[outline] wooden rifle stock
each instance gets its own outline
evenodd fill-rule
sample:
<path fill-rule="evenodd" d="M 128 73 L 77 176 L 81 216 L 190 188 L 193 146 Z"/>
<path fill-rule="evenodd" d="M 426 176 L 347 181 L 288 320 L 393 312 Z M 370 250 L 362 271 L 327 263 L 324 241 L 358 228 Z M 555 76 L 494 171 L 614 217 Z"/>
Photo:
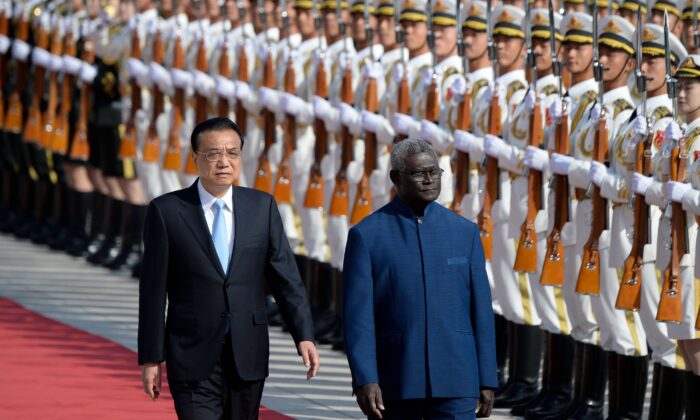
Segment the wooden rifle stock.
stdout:
<path fill-rule="evenodd" d="M 79 114 L 76 128 L 69 153 L 69 156 L 73 159 L 84 161 L 88 159 L 90 151 L 88 139 L 88 116 L 90 112 L 90 99 L 91 95 L 90 88 L 91 86 L 87 83 L 83 82 L 80 90 L 79 109 Z M 84 62 L 92 64 L 94 60 L 94 53 L 92 40 L 88 37 L 84 43 L 82 57 Z"/>
<path fill-rule="evenodd" d="M 206 120 L 207 116 L 208 98 L 198 93 L 195 96 L 195 114 L 196 124 Z M 205 39 L 205 34 L 203 33 L 198 46 L 196 66 L 197 70 L 206 73 L 208 68 L 208 63 Z M 186 162 L 184 170 L 185 174 L 190 175 L 197 175 L 198 172 L 194 162 L 193 154 L 189 153 L 186 158 Z"/>
<path fill-rule="evenodd" d="M 225 41 L 220 48 L 222 49 L 218 65 L 218 75 L 229 80 L 231 75 L 230 68 L 230 58 L 228 52 L 227 44 Z M 228 117 L 230 110 L 230 103 L 228 99 L 219 95 L 218 100 L 217 112 L 219 116 L 223 116 Z M 236 120 L 236 121 L 240 128 L 240 125 L 237 118 Z"/>
<path fill-rule="evenodd" d="M 33 142 L 39 144 L 41 140 L 42 125 L 41 102 L 44 90 L 45 78 L 45 73 L 46 69 L 40 66 L 36 66 L 34 76 L 34 88 L 32 100 L 27 113 L 27 119 L 25 123 L 23 136 L 26 142 Z M 48 36 L 43 28 L 39 28 L 37 39 L 37 47 L 47 49 L 48 47 Z"/>
<path fill-rule="evenodd" d="M 671 204 L 671 255 L 667 267 L 664 271 L 664 279 L 660 297 L 656 320 L 661 322 L 680 323 L 682 319 L 682 305 L 681 274 L 680 261 L 687 249 L 686 239 L 686 223 L 685 214 L 680 203 L 673 201 Z M 686 169 L 686 147 L 684 134 L 680 142 L 680 146 L 672 149 L 670 161 L 671 179 L 680 182 L 684 182 Z"/>
<path fill-rule="evenodd" d="M 73 95 L 73 88 L 75 81 L 75 77 L 67 72 L 64 71 L 61 86 L 61 104 L 58 117 L 56 121 L 53 138 L 50 147 L 52 151 L 63 156 L 67 153 L 68 146 L 69 126 L 69 114 L 72 107 Z M 72 57 L 76 57 L 76 48 L 74 35 L 71 30 L 66 36 L 65 41 L 64 55 Z"/>
<path fill-rule="evenodd" d="M 462 214 L 462 203 L 463 197 L 467 194 L 469 186 L 469 181 L 470 161 L 468 153 L 457 149 L 456 156 L 455 187 L 454 194 L 450 209 L 458 214 Z M 471 123 L 471 102 L 472 92 L 471 89 L 463 97 L 458 106 L 456 129 L 464 131 L 469 130 Z"/>
<path fill-rule="evenodd" d="M 238 58 L 237 80 L 244 82 L 249 82 L 248 71 L 248 58 L 245 46 L 245 42 L 241 43 Z M 247 126 L 247 111 L 240 100 L 235 103 L 235 121 L 245 136 Z"/>
<path fill-rule="evenodd" d="M 623 274 L 615 306 L 619 309 L 636 311 L 640 310 L 640 304 L 644 247 L 649 242 L 648 220 L 650 216 L 649 208 L 643 195 L 634 195 L 634 236 L 630 253 L 625 260 Z M 642 174 L 648 174 L 651 170 L 651 136 L 644 142 L 640 142 L 637 146 L 636 153 L 635 172 Z"/>
<path fill-rule="evenodd" d="M 408 83 L 408 75 L 404 74 L 399 86 L 397 102 L 397 112 L 408 115 L 410 112 L 411 107 L 410 94 Z M 397 134 L 396 141 L 397 143 L 407 138 L 409 136 L 402 134 Z"/>
<path fill-rule="evenodd" d="M 129 83 L 131 92 L 131 105 L 128 119 L 125 125 L 126 131 L 120 143 L 119 157 L 122 159 L 135 159 L 137 155 L 137 136 L 135 124 L 135 117 L 136 113 L 141 107 L 141 88 L 135 79 L 131 78 Z M 132 43 L 131 58 L 140 60 L 142 56 L 142 51 L 140 38 L 138 34 L 138 31 L 135 27 L 132 31 Z"/>
<path fill-rule="evenodd" d="M 165 156 L 163 163 L 163 169 L 178 172 L 182 169 L 182 153 L 180 139 L 180 132 L 182 123 L 184 120 L 185 93 L 182 87 L 175 87 L 172 112 L 173 116 L 171 128 L 168 137 L 168 143 Z M 176 69 L 183 69 L 185 61 L 180 35 L 177 33 L 174 40 L 173 61 L 172 67 Z"/>
<path fill-rule="evenodd" d="M 269 193 L 273 192 L 272 183 L 272 172 L 268 155 L 270 148 L 275 141 L 276 129 L 275 116 L 273 112 L 266 108 L 262 110 L 263 118 L 264 147 L 258 162 L 258 167 L 254 186 L 257 189 Z M 271 53 L 268 52 L 263 69 L 262 86 L 272 89 L 275 83 L 274 78 L 273 59 Z"/>
<path fill-rule="evenodd" d="M 568 220 L 569 204 L 569 190 L 568 177 L 565 175 L 554 174 L 554 221 L 552 230 L 547 238 L 546 252 L 539 283 L 543 285 L 549 285 L 559 287 L 563 287 L 565 278 L 564 255 L 564 247 L 561 241 L 561 234 L 564 226 Z M 561 118 L 555 132 L 556 140 L 556 152 L 567 156 L 569 152 L 569 136 L 568 117 L 564 114 Z"/>
<path fill-rule="evenodd" d="M 274 191 L 274 197 L 278 204 L 292 204 L 292 181 L 291 160 L 292 154 L 295 148 L 296 126 L 296 120 L 294 116 L 289 114 L 285 114 L 283 146 L 283 156 L 278 169 L 278 175 Z M 295 80 L 295 75 L 291 55 L 286 64 L 284 79 L 284 89 L 286 93 L 294 94 L 296 85 Z"/>
<path fill-rule="evenodd" d="M 327 152 L 327 148 L 328 134 L 323 120 L 319 118 L 315 118 L 314 123 L 315 142 L 314 153 L 314 162 L 311 169 L 305 197 L 304 206 L 308 208 L 322 208 L 324 204 L 324 199 L 323 180 L 320 167 L 321 161 Z M 328 98 L 328 88 L 327 75 L 325 67 L 324 60 L 319 60 L 319 63 L 316 75 L 316 95 L 322 98 Z"/>
<path fill-rule="evenodd" d="M 153 99 L 153 112 L 147 135 L 142 150 L 142 158 L 144 162 L 149 162 L 154 163 L 160 161 L 160 156 L 161 142 L 158 134 L 156 122 L 158 118 L 164 110 L 164 94 L 155 82 L 151 90 L 151 95 Z M 153 62 L 159 64 L 163 63 L 164 50 L 160 30 L 156 30 L 154 34 L 153 45 Z"/>
<path fill-rule="evenodd" d="M 599 238 L 605 229 L 607 214 L 607 204 L 600 191 L 600 187 L 593 185 L 592 204 L 592 214 L 591 229 L 589 237 L 584 246 L 581 266 L 579 272 L 576 288 L 577 293 L 594 295 L 598 296 L 600 292 L 600 263 Z M 593 155 L 595 160 L 601 163 L 605 163 L 608 146 L 608 133 L 606 125 L 607 117 L 603 107 L 602 109 L 600 119 L 596 133 Z"/>
<path fill-rule="evenodd" d="M 358 188 L 351 216 L 350 224 L 354 225 L 358 223 L 372 212 L 372 206 L 371 191 L 369 185 L 369 179 L 372 172 L 377 168 L 377 144 L 376 133 L 372 132 L 365 132 L 364 137 L 365 146 L 364 169 Z M 370 78 L 367 85 L 367 89 L 365 93 L 365 108 L 367 112 L 376 112 L 378 108 L 378 101 L 377 82 L 375 78 Z"/>
<path fill-rule="evenodd" d="M 514 264 L 514 270 L 532 273 L 537 273 L 537 238 L 535 226 L 535 220 L 542 203 L 542 172 L 532 169 L 528 169 L 528 207 L 526 219 L 521 226 L 521 233 Z M 534 108 L 530 116 L 529 127 L 530 136 L 529 145 L 535 147 L 540 147 L 543 137 L 543 118 L 539 98 L 537 96 Z"/>
<path fill-rule="evenodd" d="M 49 69 L 48 100 L 48 104 L 42 119 L 42 125 L 40 135 L 40 140 L 39 144 L 45 149 L 50 149 L 52 145 L 54 134 L 54 129 L 56 121 L 56 113 L 58 102 L 58 72 Z M 60 56 L 63 48 L 61 37 L 58 28 L 54 28 L 51 38 L 51 47 L 50 51 L 52 55 Z"/>
<path fill-rule="evenodd" d="M 8 101 L 7 113 L 0 117 L 4 117 L 3 124 L 4 129 L 8 132 L 16 134 L 20 134 L 24 117 L 22 101 L 21 97 L 26 85 L 27 64 L 23 62 L 15 59 L 16 63 L 15 69 L 17 76 L 17 81 Z M 27 41 L 28 37 L 28 23 L 21 15 L 17 24 L 15 37 L 20 40 Z"/>
<path fill-rule="evenodd" d="M 481 234 L 482 245 L 484 249 L 485 259 L 489 262 L 492 258 L 493 242 L 493 221 L 491 215 L 491 208 L 493 203 L 497 200 L 499 185 L 499 175 L 498 160 L 490 156 L 486 156 L 486 162 L 485 189 L 483 197 L 483 203 L 482 208 L 478 215 L 477 220 Z M 497 136 L 501 134 L 501 111 L 499 101 L 499 92 L 495 90 L 489 109 L 489 134 Z"/>
<path fill-rule="evenodd" d="M 341 125 L 341 166 L 335 180 L 335 184 L 330 206 L 329 215 L 338 217 L 343 216 L 347 217 L 350 213 L 349 202 L 349 186 L 346 173 L 348 164 L 353 159 L 353 139 L 348 127 Z M 343 102 L 352 105 L 354 96 L 352 89 L 352 72 L 349 63 L 342 78 L 341 89 L 341 98 Z"/>

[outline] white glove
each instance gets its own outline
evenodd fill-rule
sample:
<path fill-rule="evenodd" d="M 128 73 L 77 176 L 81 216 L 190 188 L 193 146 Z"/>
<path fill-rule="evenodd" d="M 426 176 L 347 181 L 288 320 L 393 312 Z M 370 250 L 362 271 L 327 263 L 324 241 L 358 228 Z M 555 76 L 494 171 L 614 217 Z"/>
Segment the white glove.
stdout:
<path fill-rule="evenodd" d="M 75 57 L 66 55 L 61 58 L 63 62 L 62 67 L 65 73 L 75 76 L 79 75 L 82 65 L 82 61 Z"/>
<path fill-rule="evenodd" d="M 354 55 L 353 53 L 343 51 L 339 54 L 338 58 L 339 68 L 345 71 L 352 62 Z"/>
<path fill-rule="evenodd" d="M 58 73 L 62 71 L 63 69 L 63 61 L 61 56 L 57 55 L 51 54 L 51 59 L 49 63 L 49 68 L 51 72 Z"/>
<path fill-rule="evenodd" d="M 604 164 L 596 161 L 591 161 L 591 166 L 589 172 L 589 178 L 591 182 L 595 185 L 600 187 L 602 183 L 608 175 L 607 168 Z"/>
<path fill-rule="evenodd" d="M 570 156 L 553 153 L 550 158 L 549 166 L 553 173 L 561 175 L 568 175 L 568 171 L 571 164 L 572 164 L 573 160 Z"/>
<path fill-rule="evenodd" d="M 46 50 L 42 48 L 36 47 L 32 49 L 32 61 L 33 65 L 48 68 L 50 64 L 51 58 L 51 54 Z"/>
<path fill-rule="evenodd" d="M 422 79 L 422 84 L 427 88 L 429 88 L 432 83 L 433 79 L 433 69 L 428 68 L 423 72 Z M 435 81 L 439 84 L 439 76 L 436 71 L 435 76 L 436 76 Z"/>
<path fill-rule="evenodd" d="M 365 78 L 378 80 L 384 78 L 384 68 L 380 62 L 369 61 L 371 62 L 366 62 L 363 68 L 363 75 Z"/>
<path fill-rule="evenodd" d="M 488 134 L 485 136 L 484 149 L 485 153 L 490 156 L 494 158 L 499 158 L 506 150 L 507 146 L 505 142 L 499 137 Z"/>
<path fill-rule="evenodd" d="M 0 54 L 4 55 L 5 54 L 6 54 L 9 48 L 12 43 L 11 41 L 7 36 L 0 34 Z"/>
<path fill-rule="evenodd" d="M 525 94 L 523 105 L 524 105 L 524 109 L 530 112 L 535 109 L 536 101 L 536 95 L 534 91 L 534 89 L 528 89 L 526 95 Z"/>
<path fill-rule="evenodd" d="M 647 120 L 645 116 L 638 115 L 633 122 L 633 132 L 636 133 L 634 137 L 636 141 L 634 141 L 635 145 L 640 140 L 646 138 L 648 135 L 648 131 Z"/>
<path fill-rule="evenodd" d="M 500 98 L 504 98 L 505 94 L 504 88 L 501 84 L 491 81 L 484 91 L 483 100 L 490 102 L 493 100 L 494 92 L 498 92 Z"/>
<path fill-rule="evenodd" d="M 395 84 L 400 84 L 404 76 L 405 70 L 403 64 L 404 63 L 398 63 L 396 66 L 392 75 L 392 79 Z"/>
<path fill-rule="evenodd" d="M 281 101 L 280 96 L 276 90 L 264 87 L 260 87 L 259 92 L 260 100 L 262 104 L 272 112 L 277 113 L 281 110 Z"/>
<path fill-rule="evenodd" d="M 24 41 L 18 39 L 14 39 L 12 46 L 12 54 L 13 58 L 17 60 L 22 62 L 26 62 L 29 55 L 31 51 L 31 46 Z"/>
<path fill-rule="evenodd" d="M 334 179 L 337 174 L 338 170 L 337 162 L 333 155 L 329 153 L 329 154 L 324 155 L 320 163 L 321 173 L 324 180 L 330 180 Z"/>
<path fill-rule="evenodd" d="M 94 66 L 83 61 L 80 73 L 80 78 L 83 82 L 88 84 L 92 84 L 94 80 L 97 75 L 97 68 Z"/>
<path fill-rule="evenodd" d="M 468 88 L 468 84 L 466 79 L 462 75 L 458 75 L 455 80 L 450 87 L 450 93 L 452 98 L 457 102 L 461 102 L 463 97 L 466 93 Z"/>
<path fill-rule="evenodd" d="M 187 71 L 175 68 L 170 69 L 171 74 L 173 83 L 175 87 L 180 89 L 187 90 L 192 86 L 193 82 L 193 77 L 191 73 Z"/>
<path fill-rule="evenodd" d="M 636 172 L 635 171 L 632 175 L 631 189 L 634 193 L 640 195 L 645 195 L 647 190 L 654 180 L 650 177 L 642 175 Z"/>
<path fill-rule="evenodd" d="M 230 101 L 235 100 L 236 87 L 235 83 L 231 80 L 220 75 L 216 75 L 216 91 L 218 96 L 226 99 Z"/>
<path fill-rule="evenodd" d="M 362 126 L 365 131 L 375 133 L 378 143 L 382 145 L 387 145 L 393 142 L 395 135 L 395 131 L 387 119 L 380 115 L 363 110 L 361 114 Z"/>
<path fill-rule="evenodd" d="M 470 157 L 476 161 L 480 161 L 483 159 L 484 149 L 484 139 L 473 135 L 468 132 L 460 130 L 456 130 L 454 134 L 455 140 L 455 146 L 457 149 L 470 154 Z"/>
<path fill-rule="evenodd" d="M 686 192 L 692 188 L 690 184 L 682 182 L 672 181 L 666 181 L 666 190 L 665 194 L 667 198 L 675 202 L 681 203 Z"/>
<path fill-rule="evenodd" d="M 412 116 L 400 113 L 394 113 L 391 123 L 396 132 L 405 135 L 410 135 L 411 131 L 419 128 L 419 123 Z"/>
<path fill-rule="evenodd" d="M 196 92 L 200 95 L 204 97 L 208 97 L 212 96 L 215 91 L 216 87 L 216 83 L 213 78 L 206 73 L 196 70 L 193 72 L 194 78 L 194 87 Z"/>
<path fill-rule="evenodd" d="M 148 73 L 148 69 L 142 61 L 138 59 L 134 58 L 129 58 L 127 61 L 127 72 L 130 78 L 134 79 L 138 81 L 142 79 L 144 73 Z"/>
<path fill-rule="evenodd" d="M 351 185 L 356 185 L 361 180 L 364 170 L 363 165 L 357 161 L 354 160 L 349 162 L 346 171 L 346 177 L 348 181 Z"/>
<path fill-rule="evenodd" d="M 601 107 L 599 103 L 595 103 L 592 107 L 590 112 L 590 116 L 591 122 L 596 126 L 599 122 L 601 114 Z"/>
<path fill-rule="evenodd" d="M 326 99 L 315 95 L 312 98 L 312 103 L 315 116 L 320 119 L 324 120 L 331 116 L 334 108 Z"/>
<path fill-rule="evenodd" d="M 359 134 L 361 130 L 362 121 L 361 120 L 361 115 L 350 105 L 345 103 L 341 103 L 339 107 L 340 117 L 341 122 L 344 126 L 348 127 L 349 131 L 355 135 Z"/>
<path fill-rule="evenodd" d="M 286 113 L 297 117 L 302 107 L 305 106 L 305 101 L 293 94 L 287 93 L 282 94 L 282 107 Z"/>
<path fill-rule="evenodd" d="M 549 166 L 549 153 L 545 150 L 532 146 L 527 146 L 524 153 L 524 162 L 525 166 L 538 171 L 543 172 L 547 170 Z"/>
<path fill-rule="evenodd" d="M 173 87 L 173 81 L 170 73 L 165 67 L 160 64 L 156 62 L 150 62 L 150 71 L 151 77 L 153 81 L 158 87 L 161 92 L 166 93 L 170 92 Z"/>
<path fill-rule="evenodd" d="M 424 119 L 421 120 L 420 137 L 431 143 L 434 149 L 439 153 L 444 152 L 448 147 L 450 143 L 449 134 L 433 122 Z"/>
<path fill-rule="evenodd" d="M 557 119 L 561 118 L 563 112 L 563 108 L 562 101 L 559 97 L 555 97 L 549 107 L 549 114 L 552 119 Z"/>
<path fill-rule="evenodd" d="M 253 92 L 248 83 L 242 81 L 236 80 L 235 82 L 234 80 L 235 88 L 235 94 L 238 99 L 243 100 L 243 98 L 247 98 L 251 96 Z"/>
<path fill-rule="evenodd" d="M 667 126 L 665 130 L 665 140 L 667 141 L 671 140 L 676 141 L 680 140 L 682 133 L 681 129 L 677 122 L 672 120 Z"/>

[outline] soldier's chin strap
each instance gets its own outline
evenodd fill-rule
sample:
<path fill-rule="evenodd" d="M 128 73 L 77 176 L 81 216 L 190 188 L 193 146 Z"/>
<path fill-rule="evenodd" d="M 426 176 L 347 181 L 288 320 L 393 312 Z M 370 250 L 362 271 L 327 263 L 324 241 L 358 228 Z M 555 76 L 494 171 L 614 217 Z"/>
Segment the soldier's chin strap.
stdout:
<path fill-rule="evenodd" d="M 525 47 L 525 40 L 521 40 L 521 45 L 515 57 L 507 66 L 503 66 L 499 65 L 500 68 L 505 67 L 511 67 L 519 58 L 520 57 L 524 47 Z M 498 77 L 500 75 L 494 75 L 494 77 Z"/>
<path fill-rule="evenodd" d="M 617 81 L 620 77 L 624 71 L 626 66 L 629 62 L 632 57 L 632 55 L 628 55 L 628 57 L 621 69 L 618 73 L 613 79 L 612 81 Z"/>

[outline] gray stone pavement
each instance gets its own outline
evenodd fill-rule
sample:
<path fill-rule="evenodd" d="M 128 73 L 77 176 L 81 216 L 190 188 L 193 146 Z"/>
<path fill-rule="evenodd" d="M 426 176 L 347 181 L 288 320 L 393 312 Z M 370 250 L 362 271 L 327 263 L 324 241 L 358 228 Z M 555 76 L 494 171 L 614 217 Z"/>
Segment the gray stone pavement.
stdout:
<path fill-rule="evenodd" d="M 114 272 L 90 265 L 82 259 L 77 258 L 4 235 L 0 235 L 0 295 L 16 302 L 43 315 L 113 341 L 135 351 L 137 334 L 138 282 L 124 273 Z M 270 376 L 267 380 L 263 397 L 263 405 L 297 419 L 358 419 L 363 418 L 351 394 L 350 375 L 345 355 L 321 345 L 321 370 L 317 378 L 311 381 L 305 381 L 305 370 L 295 350 L 291 337 L 279 328 L 270 328 Z M 491 418 L 500 419 L 511 418 L 505 410 L 495 410 Z M 134 398 L 141 398 L 141 388 L 134 390 Z M 134 365 L 134 376 L 140 376 L 138 368 Z"/>

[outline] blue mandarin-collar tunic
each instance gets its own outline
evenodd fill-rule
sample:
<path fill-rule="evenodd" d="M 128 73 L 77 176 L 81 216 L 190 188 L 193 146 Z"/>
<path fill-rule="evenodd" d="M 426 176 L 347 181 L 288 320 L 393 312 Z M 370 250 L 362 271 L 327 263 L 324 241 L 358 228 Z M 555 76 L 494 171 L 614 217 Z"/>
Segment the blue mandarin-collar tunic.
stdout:
<path fill-rule="evenodd" d="M 395 199 L 350 229 L 344 263 L 344 323 L 347 352 L 354 388 L 370 383 L 378 383 L 385 399 L 477 397 L 481 388 L 497 388 L 494 323 L 491 298 L 479 232 L 475 224 L 436 203 L 430 203 L 420 218 L 400 199 Z"/>

